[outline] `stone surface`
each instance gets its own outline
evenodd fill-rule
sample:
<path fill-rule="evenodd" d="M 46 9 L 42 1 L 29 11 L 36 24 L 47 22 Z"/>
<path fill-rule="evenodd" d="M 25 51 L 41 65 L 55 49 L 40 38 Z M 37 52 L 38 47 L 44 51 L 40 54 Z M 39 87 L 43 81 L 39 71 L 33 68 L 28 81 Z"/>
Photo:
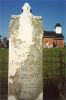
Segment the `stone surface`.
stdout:
<path fill-rule="evenodd" d="M 8 100 L 17 100 L 15 96 L 10 95 L 8 98 Z"/>
<path fill-rule="evenodd" d="M 43 92 L 41 92 L 38 97 L 37 100 L 43 100 Z"/>
<path fill-rule="evenodd" d="M 41 16 L 33 16 L 31 12 L 30 13 L 31 9 L 31 8 L 28 3 L 24 3 L 26 4 L 22 7 L 23 12 L 19 15 L 17 16 L 13 16 L 11 17 L 9 33 L 10 34 L 9 39 L 9 64 L 8 81 L 8 93 L 9 97 L 8 100 L 13 100 L 9 98 L 11 97 L 9 96 L 13 96 L 13 99 L 15 96 L 16 100 L 36 100 L 41 92 L 43 91 L 43 68 L 42 45 L 42 37 L 43 33 L 42 20 Z"/>

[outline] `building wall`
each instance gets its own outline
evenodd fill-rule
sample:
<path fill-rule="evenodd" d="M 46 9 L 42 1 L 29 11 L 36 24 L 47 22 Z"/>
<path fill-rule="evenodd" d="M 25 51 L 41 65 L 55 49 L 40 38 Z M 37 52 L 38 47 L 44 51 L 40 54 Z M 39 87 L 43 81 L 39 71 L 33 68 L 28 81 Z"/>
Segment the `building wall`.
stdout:
<path fill-rule="evenodd" d="M 46 47 L 48 43 L 48 48 L 53 47 L 53 43 L 54 39 L 52 38 L 45 38 L 44 36 L 43 41 L 43 47 Z"/>
<path fill-rule="evenodd" d="M 57 47 L 61 47 L 60 48 L 64 47 L 64 40 L 60 39 L 59 39 L 55 40 L 55 41 L 57 45 Z"/>
<path fill-rule="evenodd" d="M 46 38 L 44 37 L 42 41 L 43 41 L 43 45 L 44 49 L 46 46 L 48 48 L 53 47 L 53 43 L 55 43 L 57 47 L 63 48 L 64 46 L 64 40 L 60 39 L 55 39 L 54 41 L 54 38 Z"/>

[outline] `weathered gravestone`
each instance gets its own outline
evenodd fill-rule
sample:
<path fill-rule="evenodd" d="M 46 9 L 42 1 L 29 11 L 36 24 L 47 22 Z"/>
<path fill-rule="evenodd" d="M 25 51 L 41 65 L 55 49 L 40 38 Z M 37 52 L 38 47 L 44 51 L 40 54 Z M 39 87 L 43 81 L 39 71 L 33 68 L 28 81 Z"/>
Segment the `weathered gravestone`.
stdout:
<path fill-rule="evenodd" d="M 38 99 L 39 93 L 40 95 L 43 90 L 43 68 L 42 51 L 42 38 L 43 32 L 42 21 L 41 23 L 42 19 L 41 16 L 33 16 L 31 12 L 31 8 L 28 3 L 25 3 L 22 9 L 22 13 L 19 15 L 15 16 L 11 16 L 10 26 L 9 33 L 10 34 L 9 39 L 9 64 L 8 81 L 8 100 L 13 100 L 11 99 L 18 100 L 36 100 L 37 97 Z"/>

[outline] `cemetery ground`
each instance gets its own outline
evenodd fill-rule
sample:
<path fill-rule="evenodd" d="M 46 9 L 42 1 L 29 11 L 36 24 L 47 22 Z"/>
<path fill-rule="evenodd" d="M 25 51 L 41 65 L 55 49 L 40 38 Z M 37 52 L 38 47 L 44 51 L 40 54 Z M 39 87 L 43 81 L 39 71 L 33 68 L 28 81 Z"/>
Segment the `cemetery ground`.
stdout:
<path fill-rule="evenodd" d="M 44 78 L 43 76 L 44 80 L 44 86 L 47 81 L 49 84 L 50 80 L 49 82 L 50 79 L 54 84 L 61 84 L 57 86 L 62 88 L 60 88 L 62 92 L 61 94 L 63 99 L 66 91 L 65 89 L 66 83 L 65 79 L 66 81 L 66 48 L 52 48 L 50 49 L 43 49 L 43 72 Z M 8 100 L 3 98 L 7 98 L 8 88 L 8 49 L 6 48 L 0 48 L 0 100 Z"/>
<path fill-rule="evenodd" d="M 0 48 L 0 100 L 7 100 L 8 96 L 7 98 L 8 90 L 8 49 L 2 48 Z"/>
<path fill-rule="evenodd" d="M 59 48 L 52 48 L 50 49 L 44 49 L 43 52 L 43 73 L 44 85 L 43 85 L 44 87 L 43 92 L 44 90 L 44 94 L 45 100 L 65 100 L 66 98 L 66 48 L 61 48 L 63 49 Z"/>

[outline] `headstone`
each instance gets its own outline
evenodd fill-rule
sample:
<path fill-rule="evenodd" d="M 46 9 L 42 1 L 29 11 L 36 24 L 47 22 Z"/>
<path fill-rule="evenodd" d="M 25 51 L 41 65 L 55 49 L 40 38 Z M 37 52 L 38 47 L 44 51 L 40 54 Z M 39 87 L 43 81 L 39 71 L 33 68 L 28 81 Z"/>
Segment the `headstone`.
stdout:
<path fill-rule="evenodd" d="M 9 37 L 9 63 L 8 80 L 8 100 L 12 100 L 12 98 L 17 100 L 36 100 L 42 92 L 43 90 L 43 65 L 42 48 L 42 37 L 43 33 L 42 18 L 41 16 L 36 16 L 32 15 L 31 10 L 31 8 L 29 4 L 27 3 L 26 2 L 22 8 L 22 13 L 19 15 L 15 15 L 17 16 L 13 15 L 11 16 L 9 32 L 10 36 Z"/>

